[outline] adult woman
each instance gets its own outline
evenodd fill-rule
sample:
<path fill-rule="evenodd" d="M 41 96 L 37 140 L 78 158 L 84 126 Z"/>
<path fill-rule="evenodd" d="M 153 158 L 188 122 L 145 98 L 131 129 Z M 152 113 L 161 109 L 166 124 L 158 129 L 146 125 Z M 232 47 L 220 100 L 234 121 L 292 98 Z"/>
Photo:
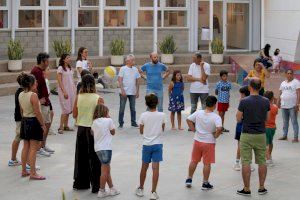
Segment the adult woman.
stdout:
<path fill-rule="evenodd" d="M 85 69 L 90 70 L 91 72 L 92 68 L 92 64 L 91 62 L 87 60 L 88 55 L 88 51 L 87 48 L 83 47 L 80 47 L 78 51 L 78 53 L 76 61 L 76 68 L 77 72 L 78 82 L 80 82 L 81 78 L 81 71 Z"/>
<path fill-rule="evenodd" d="M 22 177 L 30 176 L 30 179 L 39 180 L 45 180 L 46 178 L 36 173 L 36 154 L 40 147 L 40 142 L 43 141 L 43 132 L 45 131 L 46 127 L 42 116 L 39 98 L 38 98 L 37 94 L 32 91 L 37 91 L 37 81 L 33 75 L 24 74 L 21 81 L 24 91 L 20 93 L 19 98 L 18 96 L 22 115 L 21 129 L 20 133 L 20 137 L 24 142 L 21 159 L 22 163 Z M 26 170 L 26 164 L 29 160 L 30 170 L 30 174 Z"/>
<path fill-rule="evenodd" d="M 271 67 L 272 65 L 271 60 L 272 62 L 272 57 L 270 55 L 270 48 L 271 48 L 270 44 L 266 44 L 264 48 L 259 52 L 259 56 L 262 60 L 263 65 L 267 68 L 267 69 Z"/>
<path fill-rule="evenodd" d="M 263 65 L 261 59 L 256 59 L 254 62 L 254 70 L 250 70 L 247 77 L 243 80 L 245 81 L 249 81 L 251 78 L 256 77 L 260 79 L 261 81 L 261 86 L 262 86 L 259 92 L 260 95 L 263 95 L 265 90 L 264 89 L 265 83 L 265 79 L 270 77 L 270 72 L 269 74 L 268 70 L 265 70 Z"/>
<path fill-rule="evenodd" d="M 71 61 L 70 56 L 69 54 L 63 54 L 60 59 L 59 64 L 58 71 L 57 69 L 58 90 L 59 99 L 62 111 L 60 122 L 60 126 L 58 130 L 58 134 L 63 134 L 63 131 L 73 131 L 73 129 L 69 128 L 68 123 L 69 115 L 70 113 L 71 115 L 74 104 L 76 92 L 76 90 L 73 78 L 73 72 L 70 65 Z"/>
<path fill-rule="evenodd" d="M 99 191 L 100 170 L 101 166 L 100 162 L 94 150 L 94 141 L 93 137 L 91 133 L 91 126 L 93 121 L 93 117 L 94 111 L 97 105 L 104 103 L 103 99 L 96 93 L 95 80 L 93 76 L 89 74 L 87 74 L 82 77 L 80 93 L 76 96 L 73 112 L 73 116 L 76 120 L 76 124 L 78 127 L 75 155 L 74 180 L 73 189 L 86 189 L 90 188 L 90 183 L 92 186 L 92 192 L 95 193 Z"/>

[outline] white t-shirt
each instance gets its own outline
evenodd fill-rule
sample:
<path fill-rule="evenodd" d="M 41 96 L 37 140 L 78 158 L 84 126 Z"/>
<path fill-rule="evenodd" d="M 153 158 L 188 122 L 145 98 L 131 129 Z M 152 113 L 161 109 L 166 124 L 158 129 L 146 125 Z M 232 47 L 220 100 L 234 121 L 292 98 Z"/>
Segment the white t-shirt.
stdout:
<path fill-rule="evenodd" d="M 78 80 L 81 81 L 81 76 L 77 68 L 82 68 L 82 70 L 87 69 L 88 70 L 89 69 L 88 65 L 88 61 L 86 60 L 81 60 L 83 61 L 78 60 L 76 63 L 76 68 Z"/>
<path fill-rule="evenodd" d="M 209 93 L 209 86 L 208 81 L 206 81 L 206 85 L 200 82 L 192 82 L 190 86 L 190 93 Z M 201 72 L 200 65 L 198 65 L 194 63 L 192 63 L 189 68 L 188 75 L 190 75 L 194 78 L 201 78 Z M 204 68 L 205 74 L 210 75 L 210 65 L 208 63 L 204 62 Z"/>
<path fill-rule="evenodd" d="M 112 150 L 111 144 L 112 142 L 112 136 L 110 132 L 110 130 L 116 129 L 115 128 L 112 118 L 98 118 L 93 121 L 91 128 L 93 132 L 94 138 L 94 147 L 95 151 L 106 150 Z"/>
<path fill-rule="evenodd" d="M 282 82 L 279 89 L 282 93 L 280 97 L 281 99 L 281 108 L 287 109 L 295 107 L 297 104 L 297 89 L 299 89 L 300 88 L 300 84 L 298 80 L 296 79 L 291 80 L 293 81 L 287 82 L 286 80 Z"/>
<path fill-rule="evenodd" d="M 276 55 L 272 56 L 273 64 L 276 65 L 280 64 L 281 60 L 282 62 L 282 57 L 280 55 L 274 56 Z"/>
<path fill-rule="evenodd" d="M 158 144 L 162 144 L 161 136 L 163 131 L 162 129 L 162 125 L 165 124 L 165 114 L 161 112 L 156 111 L 154 112 L 147 111 L 147 112 L 142 113 L 140 117 L 139 122 L 140 125 L 144 125 L 143 140 L 143 145 L 147 145 L 148 146 Z"/>
<path fill-rule="evenodd" d="M 206 113 L 205 110 L 200 110 L 195 112 L 187 118 L 189 120 L 195 123 L 195 127 L 196 131 L 194 138 L 194 140 L 205 143 L 215 143 L 216 141 L 213 134 L 216 130 L 216 128 L 221 127 L 222 127 L 222 121 L 220 116 L 213 112 L 209 113 Z"/>
<path fill-rule="evenodd" d="M 124 66 L 120 68 L 119 74 L 118 76 L 123 78 L 123 85 L 126 95 L 135 95 L 136 93 L 137 88 L 136 87 L 136 79 L 140 78 L 140 75 L 137 68 L 133 66 L 133 67 Z M 121 94 L 121 89 L 120 92 Z"/>

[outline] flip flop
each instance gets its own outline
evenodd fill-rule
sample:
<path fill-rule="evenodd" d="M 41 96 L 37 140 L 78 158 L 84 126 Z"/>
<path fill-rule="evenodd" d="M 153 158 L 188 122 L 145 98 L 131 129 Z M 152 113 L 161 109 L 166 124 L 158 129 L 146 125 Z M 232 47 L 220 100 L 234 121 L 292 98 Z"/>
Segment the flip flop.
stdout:
<path fill-rule="evenodd" d="M 58 133 L 61 134 L 63 134 L 64 129 L 63 131 L 63 129 L 58 129 Z"/>
<path fill-rule="evenodd" d="M 73 131 L 75 130 L 69 127 L 64 127 L 64 131 Z"/>
<path fill-rule="evenodd" d="M 46 178 L 46 177 L 38 175 L 39 176 L 33 176 L 35 177 L 30 176 L 30 180 L 45 180 Z"/>

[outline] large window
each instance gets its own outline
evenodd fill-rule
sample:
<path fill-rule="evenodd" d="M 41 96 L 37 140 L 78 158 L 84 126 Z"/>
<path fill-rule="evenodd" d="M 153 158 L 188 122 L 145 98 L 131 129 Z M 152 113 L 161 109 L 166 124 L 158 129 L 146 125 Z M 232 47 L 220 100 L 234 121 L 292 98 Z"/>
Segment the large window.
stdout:
<path fill-rule="evenodd" d="M 127 21 L 128 15 L 127 17 L 128 9 L 128 4 L 127 0 L 106 0 L 105 6 L 104 19 L 104 23 L 105 27 L 127 27 Z"/>
<path fill-rule="evenodd" d="M 39 0 L 20 0 L 19 10 L 18 15 L 18 27 L 21 28 L 42 28 L 43 26 L 43 19 L 41 1 Z"/>
<path fill-rule="evenodd" d="M 139 0 L 138 20 L 138 27 L 153 27 L 154 15 L 153 7 L 154 5 L 154 1 L 152 0 Z M 162 11 L 161 13 L 160 1 L 158 0 L 158 27 L 160 27 L 162 26 L 161 21 Z"/>
<path fill-rule="evenodd" d="M 49 0 L 49 27 L 68 27 L 68 7 L 67 0 Z"/>
<path fill-rule="evenodd" d="M 0 29 L 8 28 L 8 7 L 7 2 L 8 4 L 7 0 L 0 0 Z"/>
<path fill-rule="evenodd" d="M 98 27 L 99 25 L 99 16 L 98 12 L 99 8 L 99 0 L 80 0 L 80 6 L 78 12 L 78 27 Z"/>

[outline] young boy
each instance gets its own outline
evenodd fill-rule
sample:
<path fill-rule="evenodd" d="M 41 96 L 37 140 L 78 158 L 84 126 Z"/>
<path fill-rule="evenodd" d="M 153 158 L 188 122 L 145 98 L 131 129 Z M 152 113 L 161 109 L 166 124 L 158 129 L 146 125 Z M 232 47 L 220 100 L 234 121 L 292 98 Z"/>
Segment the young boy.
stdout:
<path fill-rule="evenodd" d="M 199 110 L 194 113 L 187 118 L 187 123 L 189 127 L 195 134 L 194 138 L 194 142 L 191 161 L 189 167 L 188 177 L 186 180 L 186 187 L 190 188 L 192 184 L 192 178 L 195 171 L 199 162 L 203 159 L 203 165 L 204 163 L 203 172 L 203 179 L 202 190 L 208 190 L 213 189 L 213 185 L 209 184 L 209 177 L 212 163 L 215 163 L 215 148 L 216 138 L 218 138 L 222 132 L 222 122 L 221 117 L 214 112 L 216 107 L 217 99 L 215 96 L 208 96 L 206 100 L 206 110 Z"/>
<path fill-rule="evenodd" d="M 161 138 L 163 132 L 165 128 L 165 114 L 157 111 L 158 97 L 154 94 L 149 94 L 145 96 L 146 105 L 149 111 L 142 113 L 139 122 L 140 128 L 140 132 L 143 136 L 142 164 L 140 175 L 140 186 L 136 190 L 136 195 L 142 198 L 144 190 L 144 184 L 146 177 L 148 166 L 152 162 L 153 177 L 152 180 L 152 188 L 150 200 L 154 200 L 159 199 L 156 190 L 158 182 L 159 174 L 159 163 L 163 160 L 162 156 L 163 152 L 163 146 Z"/>
<path fill-rule="evenodd" d="M 266 91 L 264 95 L 264 97 L 268 98 L 270 102 L 269 120 L 265 122 L 266 132 L 267 148 L 266 157 L 266 161 L 267 165 L 271 167 L 275 165 L 274 164 L 272 160 L 272 156 L 273 144 L 273 138 L 275 134 L 276 128 L 276 122 L 275 124 L 277 113 L 278 115 L 278 108 L 274 103 L 274 93 L 271 91 Z"/>
<path fill-rule="evenodd" d="M 230 93 L 231 87 L 231 83 L 227 80 L 228 78 L 228 71 L 224 70 L 221 70 L 220 72 L 220 76 L 221 80 L 216 84 L 215 94 L 218 96 L 218 105 L 217 109 L 222 120 L 223 132 L 228 132 L 230 131 L 224 128 L 224 124 L 225 112 L 228 111 L 229 105 Z"/>

